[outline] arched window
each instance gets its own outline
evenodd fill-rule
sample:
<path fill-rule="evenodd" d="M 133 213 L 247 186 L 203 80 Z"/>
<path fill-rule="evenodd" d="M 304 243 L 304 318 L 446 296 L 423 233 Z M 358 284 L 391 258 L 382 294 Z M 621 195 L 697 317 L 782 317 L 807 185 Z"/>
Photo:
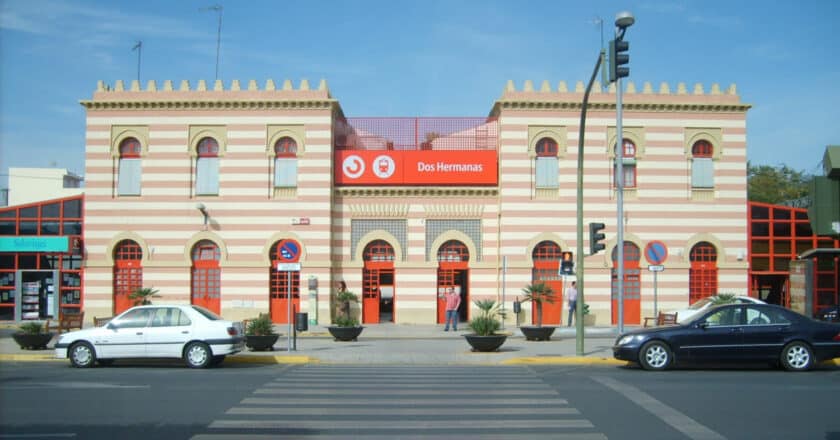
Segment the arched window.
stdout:
<path fill-rule="evenodd" d="M 204 137 L 199 142 L 197 146 L 198 157 L 196 159 L 196 195 L 218 195 L 219 191 L 219 146 L 217 141 L 211 137 Z"/>
<path fill-rule="evenodd" d="M 713 147 L 711 143 L 705 140 L 701 140 L 694 143 L 692 147 L 692 188 L 714 188 Z"/>
<path fill-rule="evenodd" d="M 623 165 L 623 188 L 635 188 L 637 184 L 636 161 L 636 155 L 637 149 L 635 144 L 630 140 L 625 138 L 623 141 L 623 147 L 620 161 Z"/>
<path fill-rule="evenodd" d="M 690 276 L 689 285 L 690 295 L 689 299 L 692 304 L 700 299 L 717 294 L 718 285 L 716 264 L 717 258 L 716 248 L 711 244 L 707 242 L 701 242 L 693 246 L 690 252 Z"/>
<path fill-rule="evenodd" d="M 543 137 L 537 143 L 535 149 L 537 155 L 535 167 L 535 184 L 536 188 L 553 189 L 557 189 L 559 185 L 558 146 L 555 140 L 547 137 Z"/>
<path fill-rule="evenodd" d="M 119 196 L 140 195 L 141 183 L 141 144 L 135 137 L 130 137 L 121 141 L 119 147 L 118 185 L 117 187 Z"/>
<path fill-rule="evenodd" d="M 275 158 L 274 181 L 275 188 L 291 188 L 296 187 L 297 179 L 297 143 L 290 137 L 282 137 L 274 145 Z"/>

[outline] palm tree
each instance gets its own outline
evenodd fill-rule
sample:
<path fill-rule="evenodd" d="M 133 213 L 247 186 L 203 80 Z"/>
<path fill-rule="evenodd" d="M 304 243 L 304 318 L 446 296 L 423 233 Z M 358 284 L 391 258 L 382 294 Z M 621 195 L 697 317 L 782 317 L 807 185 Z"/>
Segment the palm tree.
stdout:
<path fill-rule="evenodd" d="M 555 301 L 554 291 L 551 287 L 544 283 L 538 283 L 536 284 L 531 284 L 522 289 L 524 296 L 523 302 L 531 301 L 535 304 L 537 316 L 537 327 L 542 327 L 542 304 L 545 303 L 553 304 Z"/>
<path fill-rule="evenodd" d="M 134 306 L 143 305 L 151 305 L 151 298 L 159 298 L 158 290 L 148 287 L 143 288 L 139 288 L 130 294 L 128 298 L 134 301 Z"/>

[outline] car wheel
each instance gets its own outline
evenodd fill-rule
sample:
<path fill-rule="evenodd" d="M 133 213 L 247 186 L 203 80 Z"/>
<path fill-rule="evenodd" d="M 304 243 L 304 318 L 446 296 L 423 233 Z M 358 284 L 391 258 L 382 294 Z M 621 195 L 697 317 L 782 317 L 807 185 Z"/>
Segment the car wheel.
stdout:
<path fill-rule="evenodd" d="M 95 352 L 91 345 L 85 342 L 79 342 L 70 347 L 69 357 L 72 365 L 77 368 L 91 368 L 96 362 L 96 357 Z"/>
<path fill-rule="evenodd" d="M 667 369 L 672 362 L 672 354 L 668 345 L 660 341 L 652 341 L 643 345 L 640 351 L 639 360 L 641 367 L 647 370 L 659 371 Z"/>
<path fill-rule="evenodd" d="M 809 345 L 800 341 L 794 341 L 784 347 L 781 354 L 781 362 L 783 367 L 789 371 L 806 371 L 812 368 L 814 364 L 814 357 L 813 352 Z"/>
<path fill-rule="evenodd" d="M 188 367 L 193 368 L 204 368 L 208 366 L 212 360 L 212 354 L 209 347 L 205 344 L 200 342 L 192 342 L 186 348 L 184 354 L 185 361 Z"/>
<path fill-rule="evenodd" d="M 226 355 L 220 355 L 216 356 L 213 356 L 211 362 L 211 366 L 217 366 L 221 364 L 225 359 Z"/>

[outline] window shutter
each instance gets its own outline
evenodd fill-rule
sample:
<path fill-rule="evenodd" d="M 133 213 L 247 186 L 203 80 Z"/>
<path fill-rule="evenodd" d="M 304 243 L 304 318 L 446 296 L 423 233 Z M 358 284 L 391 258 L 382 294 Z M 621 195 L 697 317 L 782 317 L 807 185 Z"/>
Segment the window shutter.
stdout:
<path fill-rule="evenodd" d="M 203 195 L 218 195 L 219 185 L 219 159 L 214 157 L 201 157 L 197 159 L 196 166 L 196 194 Z"/>
<path fill-rule="evenodd" d="M 713 162 L 711 158 L 694 158 L 692 165 L 692 187 L 697 188 L 714 188 L 714 182 L 713 178 L 714 174 Z"/>
<path fill-rule="evenodd" d="M 277 158 L 275 161 L 275 173 L 274 177 L 275 187 L 296 187 L 297 181 L 297 158 Z"/>
<path fill-rule="evenodd" d="M 122 196 L 131 195 L 140 195 L 141 183 L 141 159 L 120 159 L 119 162 L 118 189 L 118 195 Z"/>
<path fill-rule="evenodd" d="M 536 162 L 536 177 L 535 175 L 536 188 L 559 188 L 559 180 L 558 159 L 555 157 L 537 157 Z"/>

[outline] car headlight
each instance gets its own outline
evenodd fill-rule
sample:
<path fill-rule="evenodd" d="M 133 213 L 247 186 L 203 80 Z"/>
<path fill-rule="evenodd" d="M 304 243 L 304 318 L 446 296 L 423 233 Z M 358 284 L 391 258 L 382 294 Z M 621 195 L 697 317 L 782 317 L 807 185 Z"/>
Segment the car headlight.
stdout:
<path fill-rule="evenodd" d="M 618 340 L 617 345 L 626 345 L 631 343 L 635 340 L 639 340 L 643 337 L 639 335 L 627 335 L 622 337 Z"/>

